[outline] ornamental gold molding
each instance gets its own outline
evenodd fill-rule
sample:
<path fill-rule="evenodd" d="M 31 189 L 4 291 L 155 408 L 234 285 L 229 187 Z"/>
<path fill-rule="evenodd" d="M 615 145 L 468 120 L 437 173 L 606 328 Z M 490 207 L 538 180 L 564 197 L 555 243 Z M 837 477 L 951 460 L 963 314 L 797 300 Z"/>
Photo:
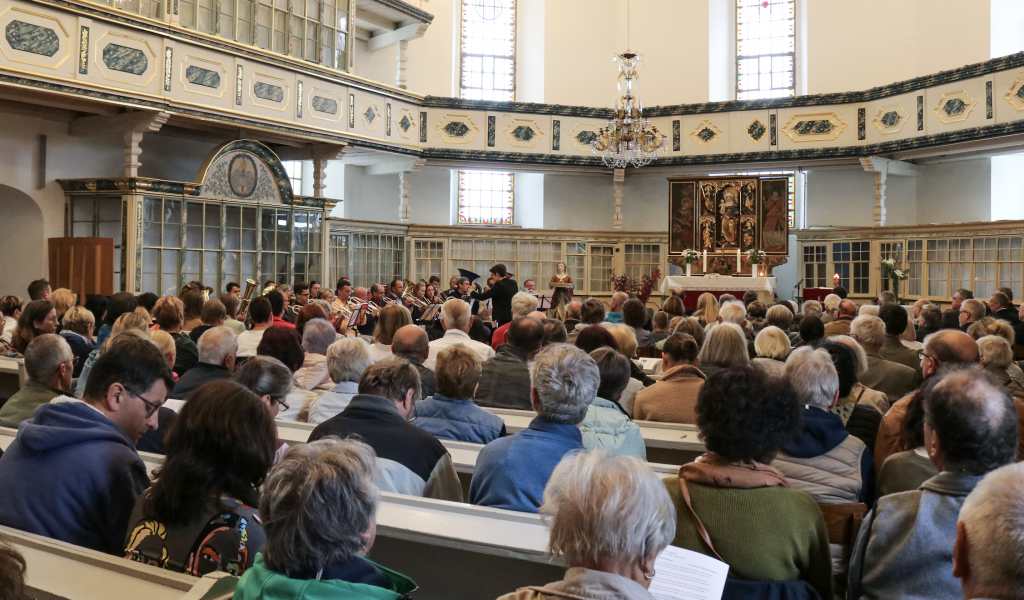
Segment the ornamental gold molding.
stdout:
<path fill-rule="evenodd" d="M 480 130 L 473 121 L 469 114 L 445 114 L 434 127 L 444 144 L 469 144 Z M 464 132 L 458 135 L 453 132 L 458 131 L 462 131 L 462 127 L 465 128 Z M 463 126 L 458 128 L 454 124 L 460 124 Z"/>
<path fill-rule="evenodd" d="M 946 124 L 965 121 L 969 116 L 973 109 L 978 103 L 965 89 L 957 91 L 944 93 L 940 98 L 933 109 L 933 113 L 939 118 L 942 123 Z"/>
<path fill-rule="evenodd" d="M 64 53 L 54 62 L 39 62 L 16 57 L 23 55 L 41 56 L 39 60 L 46 58 L 44 54 L 38 54 L 24 50 L 15 49 L 5 37 L 0 45 L 0 51 L 8 60 L 41 68 L 56 70 L 70 57 L 70 35 L 65 27 L 57 17 L 34 12 L 17 7 L 10 7 L 0 13 L 0 28 L 6 30 L 7 26 L 14 20 L 15 15 L 8 13 L 18 13 L 31 16 L 41 20 L 53 22 L 63 35 Z M 52 31 L 56 37 L 58 31 L 52 26 L 29 22 L 29 25 Z M 59 50 L 54 54 L 60 54 Z M 7 53 L 9 49 L 12 54 Z"/>
<path fill-rule="evenodd" d="M 402 107 L 398 109 L 397 118 L 394 123 L 397 128 L 399 137 L 406 139 L 414 139 L 415 132 L 418 126 L 416 122 L 416 117 L 410 109 Z M 408 127 L 403 127 L 403 119 L 408 119 L 409 124 Z"/>
<path fill-rule="evenodd" d="M 111 31 L 106 31 L 95 41 L 94 61 L 101 77 L 107 80 L 142 87 L 148 86 L 155 76 L 157 72 L 156 64 L 163 64 L 156 59 L 158 55 L 150 45 L 148 40 L 141 38 L 122 34 Z M 101 43 L 107 36 L 128 40 L 136 45 L 124 46 L 144 53 L 148 50 L 147 70 L 151 72 L 149 76 L 144 82 L 132 81 L 107 74 L 114 70 L 106 65 L 103 60 L 103 52 L 104 48 Z M 144 46 L 145 50 L 139 46 Z"/>
<path fill-rule="evenodd" d="M 895 103 L 882 106 L 872 121 L 875 126 L 882 135 L 892 134 L 901 132 L 909 120 L 910 113 L 899 103 Z M 895 122 L 891 121 L 895 113 Z"/>
<path fill-rule="evenodd" d="M 534 148 L 545 135 L 541 130 L 539 124 L 534 120 L 513 118 L 502 132 L 512 147 L 525 148 Z"/>
<path fill-rule="evenodd" d="M 249 79 L 248 92 L 251 103 L 256 107 L 265 108 L 282 112 L 286 110 L 290 103 L 290 89 L 286 81 L 280 78 L 260 73 L 253 73 Z M 256 84 L 263 83 L 267 81 L 259 81 L 260 79 L 265 80 L 269 80 L 277 83 L 270 84 L 281 88 L 283 97 L 280 103 L 275 102 L 278 106 L 265 103 L 267 100 L 254 96 Z"/>
<path fill-rule="evenodd" d="M 704 120 L 688 135 L 704 148 L 709 148 L 722 136 L 723 131 L 716 126 L 709 120 Z"/>
<path fill-rule="evenodd" d="M 1009 103 L 1018 111 L 1024 110 L 1024 71 L 1014 81 L 1003 97 Z"/>
<path fill-rule="evenodd" d="M 782 127 L 782 131 L 794 142 L 810 142 L 835 140 L 849 126 L 834 111 L 826 113 L 815 113 L 795 115 Z"/>
<path fill-rule="evenodd" d="M 362 118 L 366 130 L 375 131 L 379 124 L 383 116 L 376 103 L 371 97 L 363 103 L 363 108 L 358 114 Z M 373 116 L 372 119 L 367 116 L 368 111 L 372 111 Z"/>
<path fill-rule="evenodd" d="M 583 152 L 591 152 L 592 148 L 589 141 L 596 138 L 601 127 L 599 124 L 587 123 L 577 123 L 569 134 L 569 138 L 577 150 Z"/>
<path fill-rule="evenodd" d="M 228 89 L 227 82 L 228 71 L 222 64 L 214 61 L 197 57 L 195 56 L 187 55 L 179 63 L 180 74 L 179 79 L 183 89 L 188 92 L 213 97 L 218 99 L 222 98 Z M 205 92 L 200 89 L 206 86 L 193 83 L 186 78 L 187 70 L 189 66 L 196 66 L 209 71 L 214 70 L 205 66 L 188 64 L 194 61 L 202 63 L 218 68 L 221 77 L 220 92 L 218 93 Z"/>

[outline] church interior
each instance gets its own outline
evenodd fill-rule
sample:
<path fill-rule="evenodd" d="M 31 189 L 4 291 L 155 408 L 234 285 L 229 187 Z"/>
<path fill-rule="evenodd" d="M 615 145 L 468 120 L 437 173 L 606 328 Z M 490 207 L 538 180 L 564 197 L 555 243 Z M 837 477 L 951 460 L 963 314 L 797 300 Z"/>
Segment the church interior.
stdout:
<path fill-rule="evenodd" d="M 1019 598 L 1024 585 L 1024 502 L 1001 492 L 1024 483 L 1024 315 L 1024 141 L 1024 2 L 1017 0 L 217 0 L 0 0 L 0 451 L 0 599 L 564 598 L 769 598 L 766 582 L 782 585 L 791 598 Z M 72 417 L 109 426 L 126 458 L 105 449 L 32 448 L 32 428 L 70 427 Z M 119 500 L 89 479 L 104 459 L 139 472 Z M 231 436 L 252 440 L 265 419 L 273 448 L 228 450 Z M 586 377 L 596 378 L 578 420 L 564 413 Z M 935 509 L 932 539 L 905 515 Z M 836 441 L 812 451 L 810 428 L 819 426 Z M 243 462 L 274 458 L 242 485 Z M 779 521 L 745 540 L 746 519 Z M 266 391 L 282 362 L 287 393 Z M 244 506 L 216 519 L 216 500 Z M 146 366 L 153 344 L 170 365 Z M 236 452 L 208 465 L 196 456 Z"/>

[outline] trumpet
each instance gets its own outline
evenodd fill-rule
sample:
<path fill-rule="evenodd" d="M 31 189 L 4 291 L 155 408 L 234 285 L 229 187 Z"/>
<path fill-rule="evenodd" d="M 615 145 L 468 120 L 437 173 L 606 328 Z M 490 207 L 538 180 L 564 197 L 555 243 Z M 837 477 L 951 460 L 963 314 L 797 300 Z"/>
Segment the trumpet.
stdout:
<path fill-rule="evenodd" d="M 363 302 L 356 298 L 349 298 L 348 308 L 351 310 L 355 310 L 362 306 L 367 306 L 366 311 L 372 316 L 377 316 L 381 308 L 372 301 L 367 302 Z"/>
<path fill-rule="evenodd" d="M 332 314 L 335 315 L 340 315 L 347 319 L 351 317 L 353 310 L 339 300 L 335 299 L 330 305 Z"/>
<path fill-rule="evenodd" d="M 409 300 L 415 306 L 422 309 L 427 307 L 429 305 L 427 301 L 416 297 L 412 293 L 412 292 L 406 289 L 402 296 L 402 300 Z"/>

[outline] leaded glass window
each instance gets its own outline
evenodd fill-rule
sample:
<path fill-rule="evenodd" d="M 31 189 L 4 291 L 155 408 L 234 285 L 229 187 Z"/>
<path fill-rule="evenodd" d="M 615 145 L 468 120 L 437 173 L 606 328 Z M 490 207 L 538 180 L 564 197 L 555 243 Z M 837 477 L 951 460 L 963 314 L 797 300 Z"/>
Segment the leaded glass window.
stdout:
<path fill-rule="evenodd" d="M 790 97 L 795 95 L 795 0 L 736 0 L 736 18 L 737 100 L 766 98 Z"/>
<path fill-rule="evenodd" d="M 458 224 L 482 224 L 509 225 L 513 224 L 514 184 L 514 174 L 506 172 L 478 171 L 459 171 L 458 203 Z"/>
<path fill-rule="evenodd" d="M 482 100 L 514 101 L 515 84 L 516 0 L 462 0 L 461 53 L 461 98 Z"/>

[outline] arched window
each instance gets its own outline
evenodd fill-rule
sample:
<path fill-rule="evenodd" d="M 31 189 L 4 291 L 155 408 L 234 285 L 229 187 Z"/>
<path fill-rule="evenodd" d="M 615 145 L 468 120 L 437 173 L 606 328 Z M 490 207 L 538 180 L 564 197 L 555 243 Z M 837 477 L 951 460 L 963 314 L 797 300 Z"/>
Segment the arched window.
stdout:
<path fill-rule="evenodd" d="M 795 95 L 795 0 L 737 0 L 736 5 L 736 98 L 740 100 L 766 98 L 789 97 Z"/>
<path fill-rule="evenodd" d="M 516 0 L 463 0 L 461 20 L 461 73 L 460 96 L 466 99 L 504 101 L 515 101 L 515 86 Z M 458 224 L 494 224 L 511 225 L 513 221 L 514 174 L 508 172 L 460 171 L 458 193 Z"/>

